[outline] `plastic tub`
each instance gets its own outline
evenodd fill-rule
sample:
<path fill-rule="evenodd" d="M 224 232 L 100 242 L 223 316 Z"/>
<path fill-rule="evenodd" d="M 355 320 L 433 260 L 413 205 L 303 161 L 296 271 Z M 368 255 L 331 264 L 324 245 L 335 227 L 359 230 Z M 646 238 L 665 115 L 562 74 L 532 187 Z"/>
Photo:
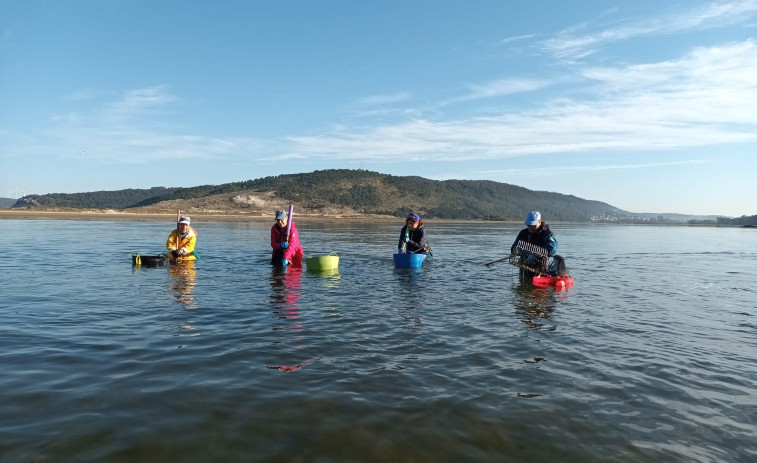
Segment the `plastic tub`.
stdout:
<path fill-rule="evenodd" d="M 421 267 L 423 263 L 429 255 L 421 253 L 413 254 L 415 253 L 406 253 L 404 254 L 393 254 L 394 263 L 396 267 L 408 268 L 416 268 Z"/>
<path fill-rule="evenodd" d="M 325 256 L 318 256 L 310 257 L 305 259 L 305 263 L 308 270 L 325 271 L 330 270 L 334 270 L 338 268 L 339 260 L 338 256 L 334 251 L 330 254 Z"/>
<path fill-rule="evenodd" d="M 572 287 L 574 284 L 574 279 L 569 276 L 551 276 L 547 274 L 540 274 L 533 277 L 533 285 L 539 287 L 546 287 L 555 286 L 558 290 L 563 289 L 567 287 Z"/>
<path fill-rule="evenodd" d="M 133 266 L 137 266 L 158 267 L 166 265 L 167 259 L 162 255 L 148 256 L 137 253 L 132 253 L 132 262 Z"/>

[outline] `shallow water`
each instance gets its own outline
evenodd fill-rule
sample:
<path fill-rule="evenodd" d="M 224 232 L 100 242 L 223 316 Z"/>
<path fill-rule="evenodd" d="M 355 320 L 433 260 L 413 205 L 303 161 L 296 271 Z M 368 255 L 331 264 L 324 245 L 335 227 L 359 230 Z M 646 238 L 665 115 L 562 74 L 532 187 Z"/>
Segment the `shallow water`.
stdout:
<path fill-rule="evenodd" d="M 130 252 L 161 253 L 172 225 L 152 223 L 2 220 L 0 329 L 0 462 L 274 461 L 332 462 L 541 461 L 754 461 L 757 457 L 757 258 L 755 230 L 734 228 L 553 225 L 576 286 L 564 292 L 519 283 L 514 267 L 502 262 L 487 269 L 482 263 L 504 256 L 520 227 L 497 224 L 427 224 L 435 259 L 422 269 L 394 269 L 392 256 L 401 225 L 298 225 L 306 255 L 340 254 L 338 274 L 271 269 L 268 224 L 197 223 L 199 260 L 194 265 L 165 268 L 132 268 Z"/>

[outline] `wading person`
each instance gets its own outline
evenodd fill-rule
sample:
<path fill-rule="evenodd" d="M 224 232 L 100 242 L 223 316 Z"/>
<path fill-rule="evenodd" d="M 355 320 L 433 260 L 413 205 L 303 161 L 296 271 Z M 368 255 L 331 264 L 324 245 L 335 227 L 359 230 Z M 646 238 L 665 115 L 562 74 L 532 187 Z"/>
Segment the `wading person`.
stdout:
<path fill-rule="evenodd" d="M 302 267 L 303 249 L 299 241 L 299 235 L 293 220 L 289 223 L 288 213 L 284 210 L 277 210 L 275 214 L 276 223 L 271 227 L 271 238 L 272 256 L 271 263 L 277 265 Z M 289 229 L 289 234 L 287 237 L 287 229 Z"/>
<path fill-rule="evenodd" d="M 172 231 L 167 240 L 166 247 L 169 252 L 166 256 L 171 262 L 194 260 L 196 259 L 195 248 L 197 233 L 190 225 L 190 217 L 182 216 L 177 223 L 176 229 Z"/>
<path fill-rule="evenodd" d="M 541 214 L 537 211 L 532 211 L 527 214 L 525 222 L 526 228 L 520 231 L 511 247 L 511 254 L 521 254 L 521 259 L 528 259 L 527 264 L 532 267 L 542 267 L 538 269 L 547 272 L 554 276 L 566 274 L 564 260 L 561 256 L 557 255 L 558 241 L 551 231 L 549 225 L 541 220 Z M 547 259 L 543 259 L 540 264 L 534 253 L 524 252 L 525 246 L 518 247 L 518 243 L 520 242 L 537 246 L 545 250 Z"/>
<path fill-rule="evenodd" d="M 405 226 L 401 229 L 398 247 L 398 253 L 430 253 L 430 248 L 425 233 L 423 222 L 417 213 L 411 212 L 406 219 Z"/>

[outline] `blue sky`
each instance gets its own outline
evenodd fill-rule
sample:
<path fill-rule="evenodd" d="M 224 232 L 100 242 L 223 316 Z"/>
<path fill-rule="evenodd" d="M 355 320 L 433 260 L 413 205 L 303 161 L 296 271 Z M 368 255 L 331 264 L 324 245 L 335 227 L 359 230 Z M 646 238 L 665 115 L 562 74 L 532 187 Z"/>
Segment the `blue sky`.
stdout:
<path fill-rule="evenodd" d="M 632 212 L 670 212 L 737 216 L 757 214 L 757 0 L 729 1 L 411 1 L 356 2 L 338 1 L 258 1 L 0 0 L 0 196 L 225 183 L 275 175 L 333 168 L 361 168 L 394 175 L 417 175 L 434 179 L 486 179 L 602 201 Z"/>

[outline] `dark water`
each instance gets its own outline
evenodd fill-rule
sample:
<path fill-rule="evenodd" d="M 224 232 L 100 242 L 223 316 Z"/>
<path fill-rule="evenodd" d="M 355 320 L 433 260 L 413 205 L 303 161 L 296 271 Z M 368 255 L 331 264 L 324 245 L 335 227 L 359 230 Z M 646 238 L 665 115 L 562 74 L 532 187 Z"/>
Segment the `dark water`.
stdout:
<path fill-rule="evenodd" d="M 576 285 L 568 291 L 540 290 L 522 284 L 506 262 L 487 268 L 482 263 L 504 256 L 520 226 L 429 224 L 435 261 L 422 270 L 395 270 L 391 256 L 401 226 L 299 225 L 306 255 L 340 252 L 339 274 L 330 275 L 270 269 L 269 225 L 197 223 L 199 260 L 193 267 L 131 268 L 130 252 L 161 253 L 172 224 L 1 220 L 0 292 L 0 462 L 114 462 L 371 461 L 382 462 L 495 461 L 564 462 L 753 461 L 757 460 L 757 231 L 748 229 L 634 226 L 553 226 Z"/>

